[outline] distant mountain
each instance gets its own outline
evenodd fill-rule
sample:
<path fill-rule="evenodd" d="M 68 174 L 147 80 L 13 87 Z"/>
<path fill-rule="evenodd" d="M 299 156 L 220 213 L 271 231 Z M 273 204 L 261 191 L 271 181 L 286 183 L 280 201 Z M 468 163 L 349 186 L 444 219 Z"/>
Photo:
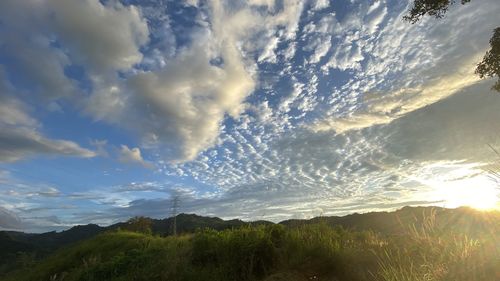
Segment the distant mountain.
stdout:
<path fill-rule="evenodd" d="M 356 213 L 344 216 L 317 217 L 306 220 L 301 220 L 293 219 L 280 222 L 280 224 L 292 227 L 306 224 L 325 223 L 332 226 L 341 226 L 348 229 L 357 230 L 370 230 L 390 235 L 407 233 L 410 227 L 414 227 L 420 229 L 426 225 L 434 224 L 449 231 L 456 230 L 474 236 L 478 233 L 483 233 L 493 228 L 500 229 L 500 212 L 497 211 L 487 212 L 480 211 L 465 207 L 451 209 L 436 207 L 406 207 L 392 212 L 373 212 L 360 214 Z M 439 231 L 438 227 L 433 229 Z"/>
<path fill-rule="evenodd" d="M 420 280 L 426 276 L 433 280 L 473 281 L 500 281 L 500 247 L 500 212 L 482 212 L 467 208 L 451 209 L 424 207 L 407 207 L 393 212 L 376 212 L 338 217 L 321 217 L 308 220 L 289 220 L 263 227 L 245 227 L 246 225 L 272 224 L 268 222 L 247 222 L 182 214 L 176 217 L 178 232 L 191 232 L 198 228 L 231 229 L 223 232 L 203 231 L 187 236 L 162 238 L 171 232 L 174 219 L 152 220 L 141 217 L 107 227 L 93 225 L 79 226 L 60 233 L 30 234 L 2 233 L 5 250 L 14 251 L 28 251 L 28 253 L 17 253 L 0 266 L 0 280 L 12 281 L 69 280 L 126 280 L 147 281 L 151 280 L 206 281 L 260 280 L 265 281 L 317 281 Z M 31 248 L 66 243 L 104 231 L 106 232 L 87 239 L 61 248 L 47 256 L 39 255 L 37 250 L 29 252 Z M 15 236 L 34 240 L 33 245 L 14 240 Z M 128 231 L 105 231 L 120 228 Z M 374 235 L 362 230 L 373 230 Z M 151 235 L 150 228 L 154 229 L 155 235 Z"/>
<path fill-rule="evenodd" d="M 389 235 L 406 233 L 411 226 L 419 228 L 435 220 L 440 226 L 446 226 L 447 230 L 456 229 L 473 237 L 476 233 L 482 233 L 496 229 L 500 229 L 500 212 L 482 212 L 467 208 L 449 209 L 434 207 L 406 207 L 393 212 L 374 212 L 361 214 L 357 213 L 345 216 L 318 217 L 306 220 L 287 220 L 279 223 L 289 227 L 296 227 L 309 224 L 324 223 L 333 226 L 339 226 L 354 230 L 371 230 Z M 128 227 L 126 221 L 104 227 L 93 224 L 76 226 L 61 232 L 50 232 L 39 234 L 33 234 L 9 231 L 0 231 L 0 263 L 10 258 L 18 252 L 35 252 L 39 255 L 45 255 L 63 246 L 93 237 L 98 234 L 110 230 Z M 180 214 L 176 217 L 178 233 L 191 233 L 201 228 L 211 228 L 217 230 L 236 228 L 249 225 L 274 224 L 267 221 L 245 222 L 237 219 L 225 220 L 215 217 L 206 217 L 193 214 Z M 163 219 L 151 219 L 153 233 L 163 236 L 171 235 L 174 217 Z M 494 221 L 495 227 L 491 228 Z"/>
<path fill-rule="evenodd" d="M 103 227 L 93 224 L 89 224 L 87 225 L 82 225 L 76 226 L 64 231 L 58 232 L 49 232 L 38 234 L 9 231 L 4 231 L 0 232 L 0 244 L 4 239 L 32 246 L 30 248 L 44 252 L 50 252 L 62 246 L 82 240 L 90 238 L 106 230 L 108 227 Z M 6 253 L 3 251 L 0 256 Z"/>
<path fill-rule="evenodd" d="M 9 259 L 18 252 L 36 252 L 40 255 L 48 254 L 61 247 L 83 240 L 93 237 L 98 234 L 103 232 L 120 228 L 127 228 L 127 222 L 121 222 L 105 227 L 103 227 L 93 224 L 75 226 L 67 230 L 59 232 L 50 232 L 38 234 L 9 231 L 0 231 L 0 246 L 2 250 L 0 253 L 0 264 L 5 260 Z M 191 233 L 201 228 L 211 228 L 217 230 L 221 230 L 235 228 L 248 225 L 274 224 L 266 221 L 246 222 L 237 219 L 229 220 L 225 220 L 215 217 L 205 217 L 192 214 L 180 214 L 176 216 L 177 233 Z M 174 217 L 163 219 L 151 219 L 153 233 L 164 236 L 171 235 Z"/>

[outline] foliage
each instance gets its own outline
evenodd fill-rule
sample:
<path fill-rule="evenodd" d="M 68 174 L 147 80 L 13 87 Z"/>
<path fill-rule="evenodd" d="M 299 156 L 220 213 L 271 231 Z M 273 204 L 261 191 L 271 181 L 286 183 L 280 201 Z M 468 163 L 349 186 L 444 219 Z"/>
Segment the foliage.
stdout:
<path fill-rule="evenodd" d="M 413 24 L 417 22 L 424 16 L 427 14 L 436 18 L 442 18 L 447 11 L 450 5 L 454 4 L 456 0 L 415 0 L 413 6 L 407 15 L 404 16 L 403 19 Z M 461 0 L 461 3 L 464 4 L 468 3 L 471 0 Z"/>
<path fill-rule="evenodd" d="M 497 76 L 498 78 L 497 82 L 492 86 L 492 90 L 500 91 L 500 27 L 497 27 L 494 31 L 493 35 L 490 40 L 491 49 L 487 51 L 481 62 L 477 66 L 475 72 L 477 74 L 482 78 L 489 77 L 493 77 Z M 436 18 L 442 18 L 447 11 L 450 5 L 454 4 L 456 0 L 415 0 L 413 6 L 408 13 L 403 19 L 413 24 L 419 21 L 424 16 L 427 14 Z M 469 0 L 461 0 L 462 5 L 471 1 Z"/>
<path fill-rule="evenodd" d="M 194 234 L 164 237 L 120 230 L 101 234 L 94 238 L 63 249 L 33 266 L 32 261 L 28 259 L 31 270 L 22 269 L 11 273 L 5 280 L 27 281 L 60 280 L 68 281 L 79 280 L 125 280 L 220 281 L 231 280 L 246 281 L 261 280 L 270 281 L 341 280 L 358 281 L 370 280 L 399 281 L 430 280 L 443 281 L 447 280 L 490 281 L 499 280 L 500 244 L 498 216 L 491 222 L 491 226 L 480 233 L 474 232 L 474 237 L 456 229 L 445 226 L 453 222 L 436 220 L 436 213 L 426 213 L 424 222 L 416 224 L 406 221 L 406 232 L 392 235 L 384 235 L 369 231 L 354 231 L 322 223 L 294 226 L 273 225 L 245 226 L 229 230 L 200 229 Z"/>
<path fill-rule="evenodd" d="M 149 218 L 141 216 L 137 216 L 128 220 L 125 226 L 125 229 L 129 230 L 129 231 L 142 233 L 147 234 L 151 234 L 152 232 L 152 220 Z"/>
<path fill-rule="evenodd" d="M 478 65 L 476 69 L 476 74 L 478 74 L 481 78 L 498 76 L 498 80 L 492 88 L 494 90 L 500 92 L 500 27 L 497 27 L 494 31 L 493 35 L 489 42 L 490 42 L 491 49 L 487 51 L 482 61 Z"/>

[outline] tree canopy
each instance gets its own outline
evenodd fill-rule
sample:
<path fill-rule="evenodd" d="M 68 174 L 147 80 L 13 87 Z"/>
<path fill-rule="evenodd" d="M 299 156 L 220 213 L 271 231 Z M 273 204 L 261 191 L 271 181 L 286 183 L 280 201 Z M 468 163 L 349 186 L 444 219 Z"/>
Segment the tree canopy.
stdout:
<path fill-rule="evenodd" d="M 487 51 L 481 62 L 477 66 L 475 73 L 481 78 L 493 77 L 498 76 L 498 81 L 493 85 L 492 89 L 500 92 L 500 27 L 497 27 L 494 31 L 492 38 L 490 40 L 490 45 L 491 49 Z M 419 21 L 424 16 L 427 14 L 436 18 L 442 18 L 448 10 L 449 6 L 454 4 L 458 1 L 452 0 L 415 0 L 413 6 L 408 13 L 403 19 L 413 24 Z M 466 4 L 472 0 L 460 0 L 461 4 Z"/>
<path fill-rule="evenodd" d="M 149 218 L 141 216 L 137 216 L 128 220 L 125 228 L 130 231 L 142 233 L 149 234 L 152 232 L 152 220 Z"/>
<path fill-rule="evenodd" d="M 453 0 L 415 0 L 412 8 L 407 15 L 402 18 L 407 21 L 413 24 L 419 21 L 423 16 L 427 14 L 436 18 L 442 18 L 447 11 L 450 5 L 454 4 L 457 1 Z M 472 0 L 461 0 L 461 4 L 466 4 Z"/>
<path fill-rule="evenodd" d="M 492 88 L 500 93 L 500 27 L 496 27 L 494 31 L 493 35 L 490 40 L 491 49 L 487 51 L 482 61 L 478 64 L 475 72 L 482 78 L 487 77 L 492 77 L 496 76 L 499 78 Z"/>

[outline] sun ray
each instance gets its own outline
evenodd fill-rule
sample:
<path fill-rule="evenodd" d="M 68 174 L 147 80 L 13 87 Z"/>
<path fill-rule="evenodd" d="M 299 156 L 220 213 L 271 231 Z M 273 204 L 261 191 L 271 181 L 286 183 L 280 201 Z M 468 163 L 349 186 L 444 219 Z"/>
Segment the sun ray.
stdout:
<path fill-rule="evenodd" d="M 431 188 L 430 192 L 425 195 L 435 200 L 442 200 L 442 206 L 448 208 L 455 208 L 464 206 L 473 208 L 479 210 L 500 210 L 500 189 L 496 181 L 489 176 L 481 169 L 479 164 L 451 163 L 435 163 L 426 167 L 424 175 L 426 175 L 419 178 L 419 182 Z"/>

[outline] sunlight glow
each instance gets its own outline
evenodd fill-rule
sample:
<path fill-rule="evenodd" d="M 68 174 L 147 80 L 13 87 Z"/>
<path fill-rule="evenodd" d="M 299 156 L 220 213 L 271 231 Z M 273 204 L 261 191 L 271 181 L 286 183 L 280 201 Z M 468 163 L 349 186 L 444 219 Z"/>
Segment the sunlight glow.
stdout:
<path fill-rule="evenodd" d="M 434 200 L 443 200 L 443 207 L 450 208 L 455 208 L 465 206 L 480 210 L 487 210 L 500 209 L 500 190 L 498 184 L 477 166 L 466 164 L 452 164 L 448 165 L 434 165 L 431 167 L 432 173 L 426 175 L 433 176 L 426 179 L 422 179 L 420 182 L 425 184 L 430 187 L 432 191 L 428 194 Z"/>
<path fill-rule="evenodd" d="M 447 183 L 437 190 L 437 192 L 445 201 L 445 207 L 452 208 L 463 206 L 467 206 L 481 210 L 490 210 L 498 207 L 498 191 L 496 187 L 492 185 L 490 180 L 482 176 L 478 176 L 478 177 L 462 180 Z"/>

